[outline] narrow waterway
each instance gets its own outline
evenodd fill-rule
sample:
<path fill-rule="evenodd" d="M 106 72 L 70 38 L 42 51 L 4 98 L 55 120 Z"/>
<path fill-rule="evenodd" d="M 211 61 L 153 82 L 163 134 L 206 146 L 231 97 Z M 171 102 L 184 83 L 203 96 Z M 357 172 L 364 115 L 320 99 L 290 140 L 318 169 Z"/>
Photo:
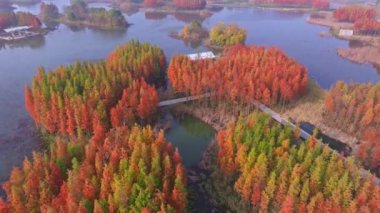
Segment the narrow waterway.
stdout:
<path fill-rule="evenodd" d="M 163 115 L 166 123 L 165 125 L 167 129 L 165 136 L 174 146 L 178 148 L 180 153 L 182 157 L 183 162 L 186 168 L 190 168 L 195 166 L 201 160 L 203 152 L 204 152 L 212 140 L 215 136 L 215 132 L 212 127 L 198 119 L 187 114 L 175 115 L 172 113 L 167 111 Z"/>

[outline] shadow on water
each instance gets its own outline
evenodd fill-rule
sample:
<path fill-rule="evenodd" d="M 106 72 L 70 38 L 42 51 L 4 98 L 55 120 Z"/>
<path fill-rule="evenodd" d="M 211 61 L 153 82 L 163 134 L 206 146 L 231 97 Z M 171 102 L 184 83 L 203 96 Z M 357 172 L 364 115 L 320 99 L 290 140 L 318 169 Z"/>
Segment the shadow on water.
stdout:
<path fill-rule="evenodd" d="M 187 170 L 189 195 L 188 194 L 189 208 L 189 212 L 195 212 L 199 213 L 208 212 L 222 212 L 211 202 L 211 198 L 204 188 L 205 181 L 205 177 L 208 176 L 208 171 L 204 170 L 197 166 L 210 143 L 215 136 L 215 132 L 212 127 L 198 119 L 187 114 L 175 114 L 164 108 L 161 113 L 161 125 L 167 130 L 166 137 L 174 146 L 178 148 L 183 160 L 183 162 Z"/>
<path fill-rule="evenodd" d="M 352 150 L 352 148 L 344 143 L 328 136 L 319 131 L 317 138 L 320 138 L 324 144 L 326 144 L 332 149 L 338 152 L 338 153 L 342 153 L 344 156 L 348 156 L 351 154 Z M 300 128 L 310 134 L 313 134 L 314 129 L 316 129 L 315 126 L 307 122 L 301 122 L 300 124 Z"/>
<path fill-rule="evenodd" d="M 43 35 L 39 36 L 36 36 L 32 38 L 28 38 L 23 40 L 6 42 L 0 41 L 0 50 L 4 49 L 8 49 L 23 48 L 28 47 L 32 49 L 38 49 L 44 46 L 45 44 L 45 39 Z"/>
<path fill-rule="evenodd" d="M 350 40 L 349 43 L 349 47 L 352 48 L 356 48 L 365 47 L 367 44 L 364 42 L 357 40 Z"/>
<path fill-rule="evenodd" d="M 172 142 L 174 146 L 178 147 L 179 150 L 183 159 L 184 165 L 189 168 L 196 165 L 201 159 L 203 152 L 207 147 L 210 143 L 215 134 L 211 127 L 208 126 L 202 122 L 188 115 L 184 115 L 183 117 L 174 119 L 173 125 L 166 135 L 168 140 Z"/>
<path fill-rule="evenodd" d="M 167 138 L 174 146 L 178 148 L 180 152 L 183 159 L 183 162 L 186 168 L 189 168 L 196 165 L 201 159 L 203 153 L 211 142 L 215 136 L 215 132 L 208 124 L 204 123 L 198 119 L 186 114 L 175 115 L 168 111 L 163 112 L 166 122 L 171 124 L 165 126 L 170 126 L 165 134 Z"/>
<path fill-rule="evenodd" d="M 380 64 L 378 65 L 374 65 L 375 69 L 377 70 L 377 74 L 380 75 Z"/>
<path fill-rule="evenodd" d="M 165 19 L 168 15 L 168 13 L 162 12 L 145 12 L 145 14 L 144 14 L 146 19 L 153 20 L 160 20 Z"/>
<path fill-rule="evenodd" d="M 206 19 L 212 16 L 212 13 L 190 13 L 178 12 L 174 14 L 175 19 L 179 21 L 187 23 L 191 23 L 193 21 L 197 21 L 202 22 Z"/>

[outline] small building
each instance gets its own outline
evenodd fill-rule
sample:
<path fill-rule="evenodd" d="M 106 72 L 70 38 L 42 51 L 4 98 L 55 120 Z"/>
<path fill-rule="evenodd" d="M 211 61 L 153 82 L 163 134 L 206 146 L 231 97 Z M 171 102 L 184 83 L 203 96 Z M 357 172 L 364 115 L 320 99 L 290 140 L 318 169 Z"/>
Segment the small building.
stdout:
<path fill-rule="evenodd" d="M 353 36 L 354 35 L 354 31 L 351 29 L 340 29 L 339 34 L 339 36 Z"/>
<path fill-rule="evenodd" d="M 0 34 L 0 40 L 11 41 L 23 39 L 35 36 L 40 35 L 40 33 L 34 32 L 29 30 L 33 28 L 29 26 L 17 26 L 19 27 L 15 27 L 4 29 L 4 33 Z"/>
<path fill-rule="evenodd" d="M 215 59 L 216 57 L 214 53 L 210 51 L 206 52 L 203 52 L 191 54 L 188 54 L 187 56 L 190 60 L 194 60 L 211 59 Z"/>

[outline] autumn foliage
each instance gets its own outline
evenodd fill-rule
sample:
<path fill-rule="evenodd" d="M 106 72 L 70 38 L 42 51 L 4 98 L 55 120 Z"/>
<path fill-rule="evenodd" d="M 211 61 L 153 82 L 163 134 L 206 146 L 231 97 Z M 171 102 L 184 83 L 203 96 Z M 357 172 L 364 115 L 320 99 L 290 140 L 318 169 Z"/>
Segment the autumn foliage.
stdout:
<path fill-rule="evenodd" d="M 205 29 L 199 21 L 192 21 L 192 23 L 190 24 L 185 25 L 179 35 L 180 38 L 186 41 L 200 41 L 203 39 L 208 37 L 208 33 L 207 29 Z"/>
<path fill-rule="evenodd" d="M 30 26 L 34 28 L 37 28 L 41 26 L 41 23 L 39 19 L 34 15 L 30 13 L 26 12 L 17 12 L 16 15 L 17 20 L 17 24 L 20 26 Z"/>
<path fill-rule="evenodd" d="M 359 20 L 354 23 L 354 29 L 358 31 L 380 31 L 380 21 L 372 20 Z"/>
<path fill-rule="evenodd" d="M 110 54 L 107 61 L 102 61 L 97 63 L 89 62 L 76 63 L 65 67 L 61 66 L 47 74 L 43 68 L 39 68 L 37 75 L 33 80 L 32 88 L 25 87 L 25 102 L 27 110 L 35 122 L 37 126 L 51 134 L 67 134 L 71 136 L 79 136 L 85 134 L 92 134 L 98 124 L 105 128 L 118 123 L 124 123 L 124 119 L 137 122 L 147 119 L 155 110 L 158 100 L 158 96 L 154 86 L 147 84 L 145 80 L 154 83 L 157 78 L 163 72 L 165 65 L 165 57 L 161 49 L 147 44 L 132 41 L 120 47 Z M 110 117 L 111 111 L 116 111 L 121 113 L 113 113 Z"/>
<path fill-rule="evenodd" d="M 50 155 L 34 154 L 32 162 L 26 159 L 23 164 L 22 168 L 14 168 L 9 179 L 3 186 L 8 196 L 7 202 L 0 200 L 0 212 L 132 212 L 159 212 L 185 212 L 187 195 L 185 173 L 181 158 L 171 144 L 166 142 L 163 133 L 154 134 L 150 127 L 143 128 L 135 126 L 130 129 L 125 127 L 115 129 L 106 134 L 100 141 L 91 139 L 89 143 L 80 143 L 74 140 L 69 143 L 59 141 L 51 145 Z"/>
<path fill-rule="evenodd" d="M 149 85 L 142 79 L 140 80 L 134 80 L 128 88 L 124 89 L 123 94 L 121 98 L 115 107 L 111 109 L 110 114 L 112 127 L 122 126 L 126 124 L 131 124 L 137 121 L 137 119 L 144 120 L 148 119 L 150 116 L 156 112 L 156 108 L 159 101 L 159 97 L 155 88 Z"/>
<path fill-rule="evenodd" d="M 339 8 L 335 11 L 333 15 L 335 19 L 339 20 L 337 21 L 355 22 L 359 20 L 374 20 L 376 16 L 376 13 L 375 9 L 369 7 L 356 5 L 349 5 L 351 6 L 347 6 Z"/>
<path fill-rule="evenodd" d="M 330 1 L 328 0 L 312 0 L 312 8 L 321 9 L 329 9 L 330 5 Z"/>
<path fill-rule="evenodd" d="M 179 152 L 171 144 L 166 141 L 163 132 L 155 134 L 150 126 L 142 127 L 134 125 L 135 122 L 144 123 L 156 109 L 159 99 L 155 87 L 146 82 L 156 83 L 166 65 L 165 56 L 160 48 L 132 41 L 112 52 L 107 60 L 96 63 L 86 62 L 64 67 L 59 67 L 55 70 L 47 73 L 41 67 L 32 84 L 32 88 L 25 87 L 25 103 L 28 111 L 38 126 L 46 132 L 54 135 L 49 152 L 42 154 L 34 153 L 32 162 L 26 159 L 21 168 L 14 168 L 9 179 L 3 187 L 7 195 L 7 201 L 0 200 L 0 212 L 167 212 L 185 212 L 187 204 L 186 175 Z"/>
<path fill-rule="evenodd" d="M 168 71 L 168 77 L 175 92 L 197 95 L 212 91 L 218 99 L 228 100 L 236 102 L 247 103 L 256 100 L 268 105 L 291 101 L 297 98 L 305 92 L 308 80 L 307 71 L 305 67 L 301 65 L 277 48 L 268 48 L 252 46 L 245 46 L 239 45 L 227 49 L 221 57 L 215 61 L 211 60 L 204 60 L 192 61 L 185 56 L 176 56 L 172 58 Z"/>
<path fill-rule="evenodd" d="M 0 29 L 9 28 L 9 27 L 18 26 L 30 26 L 34 28 L 37 28 L 41 26 L 41 23 L 39 19 L 34 15 L 28 12 L 21 12 L 21 11 L 16 13 L 10 12 L 8 12 L 0 13 Z"/>
<path fill-rule="evenodd" d="M 174 5 L 178 8 L 183 9 L 203 9 L 206 5 L 206 0 L 173 0 Z"/>
<path fill-rule="evenodd" d="M 0 13 L 0 29 L 2 29 L 7 28 L 11 26 L 16 25 L 17 21 L 16 22 L 16 17 L 14 13 L 4 12 L 2 13 Z"/>
<path fill-rule="evenodd" d="M 379 142 L 380 131 L 379 127 L 380 123 L 380 84 L 347 84 L 343 82 L 339 82 L 330 89 L 325 99 L 326 112 L 324 118 L 327 124 L 340 128 L 343 131 L 356 136 L 362 139 L 357 155 L 368 167 L 373 169 L 378 172 L 380 168 L 380 140 Z"/>
<path fill-rule="evenodd" d="M 228 46 L 240 44 L 244 44 L 246 40 L 247 34 L 246 30 L 237 26 L 238 25 L 232 24 L 226 25 L 222 22 L 220 22 L 210 30 L 209 36 L 210 38 L 210 43 L 211 45 L 220 46 Z"/>
<path fill-rule="evenodd" d="M 217 156 L 219 167 L 223 175 L 228 181 L 227 185 L 233 185 L 241 200 L 251 207 L 252 212 L 364 212 L 375 212 L 380 211 L 380 199 L 379 192 L 380 188 L 371 174 L 363 175 L 360 168 L 351 158 L 347 159 L 330 150 L 327 146 L 320 145 L 313 136 L 306 142 L 299 139 L 288 125 L 284 127 L 273 123 L 267 115 L 256 113 L 251 115 L 246 119 L 241 118 L 236 122 L 230 124 L 225 130 L 219 131 L 217 136 L 218 152 Z"/>
<path fill-rule="evenodd" d="M 166 66 L 166 59 L 165 55 L 162 50 L 157 46 L 153 46 L 148 43 L 141 43 L 134 41 L 125 44 L 118 47 L 108 56 L 107 61 L 107 66 L 112 69 L 119 70 L 125 72 L 129 72 L 133 78 L 139 78 L 144 77 L 147 82 L 153 82 L 161 80 L 164 75 Z"/>
<path fill-rule="evenodd" d="M 160 0 L 144 0 L 144 5 L 149 7 L 153 7 L 158 6 L 162 3 L 161 2 Z"/>

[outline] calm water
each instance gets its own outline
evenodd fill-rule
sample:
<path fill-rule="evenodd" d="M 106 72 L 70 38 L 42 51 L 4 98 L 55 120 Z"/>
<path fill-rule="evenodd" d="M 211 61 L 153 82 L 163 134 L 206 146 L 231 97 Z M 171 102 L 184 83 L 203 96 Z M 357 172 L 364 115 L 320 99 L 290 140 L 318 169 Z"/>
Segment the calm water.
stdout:
<path fill-rule="evenodd" d="M 33 132 L 33 124 L 24 109 L 23 87 L 31 82 L 37 66 L 41 65 L 48 68 L 53 68 L 63 64 L 70 64 L 77 60 L 96 60 L 104 58 L 118 45 L 133 39 L 137 39 L 159 45 L 165 52 L 168 58 L 177 53 L 191 53 L 204 50 L 204 47 L 193 48 L 185 45 L 182 41 L 176 40 L 168 36 L 171 32 L 180 30 L 185 23 L 181 21 L 189 18 L 182 15 L 145 14 L 141 12 L 131 12 L 127 19 L 133 25 L 125 31 L 109 32 L 87 29 L 70 28 L 63 25 L 43 38 L 11 45 L 0 45 L 0 52 L 0 182 L 6 179 L 12 166 L 20 164 L 25 156 L 30 156 L 31 152 L 38 149 L 38 144 Z M 348 47 L 348 42 L 337 40 L 333 38 L 320 38 L 319 32 L 328 30 L 326 28 L 305 23 L 307 15 L 254 9 L 224 9 L 203 21 L 203 25 L 209 28 L 221 20 L 227 23 L 233 22 L 247 29 L 248 33 L 247 43 L 267 46 L 272 45 L 281 47 L 290 55 L 308 67 L 310 75 L 315 80 L 324 88 L 328 88 L 338 80 L 344 80 L 348 82 L 377 82 L 380 78 L 375 69 L 368 65 L 361 65 L 352 63 L 337 56 L 336 47 Z M 179 120 L 174 129 L 169 135 L 176 145 L 186 148 L 199 150 L 205 147 L 204 143 L 199 141 L 189 123 L 196 122 L 185 118 L 183 121 Z M 192 152 L 181 152 L 184 157 L 185 164 L 190 165 L 199 158 L 192 156 Z M 38 5 L 19 6 L 16 10 L 28 10 L 38 14 Z M 64 5 L 69 0 L 61 1 L 60 5 Z M 178 141 L 179 135 L 183 143 Z"/>
<path fill-rule="evenodd" d="M 169 140 L 176 148 L 177 146 L 183 159 L 184 165 L 188 168 L 197 164 L 201 158 L 203 152 L 207 147 L 215 135 L 215 131 L 207 124 L 202 122 L 194 117 L 188 115 L 184 115 L 173 119 L 171 127 L 164 136 Z"/>

